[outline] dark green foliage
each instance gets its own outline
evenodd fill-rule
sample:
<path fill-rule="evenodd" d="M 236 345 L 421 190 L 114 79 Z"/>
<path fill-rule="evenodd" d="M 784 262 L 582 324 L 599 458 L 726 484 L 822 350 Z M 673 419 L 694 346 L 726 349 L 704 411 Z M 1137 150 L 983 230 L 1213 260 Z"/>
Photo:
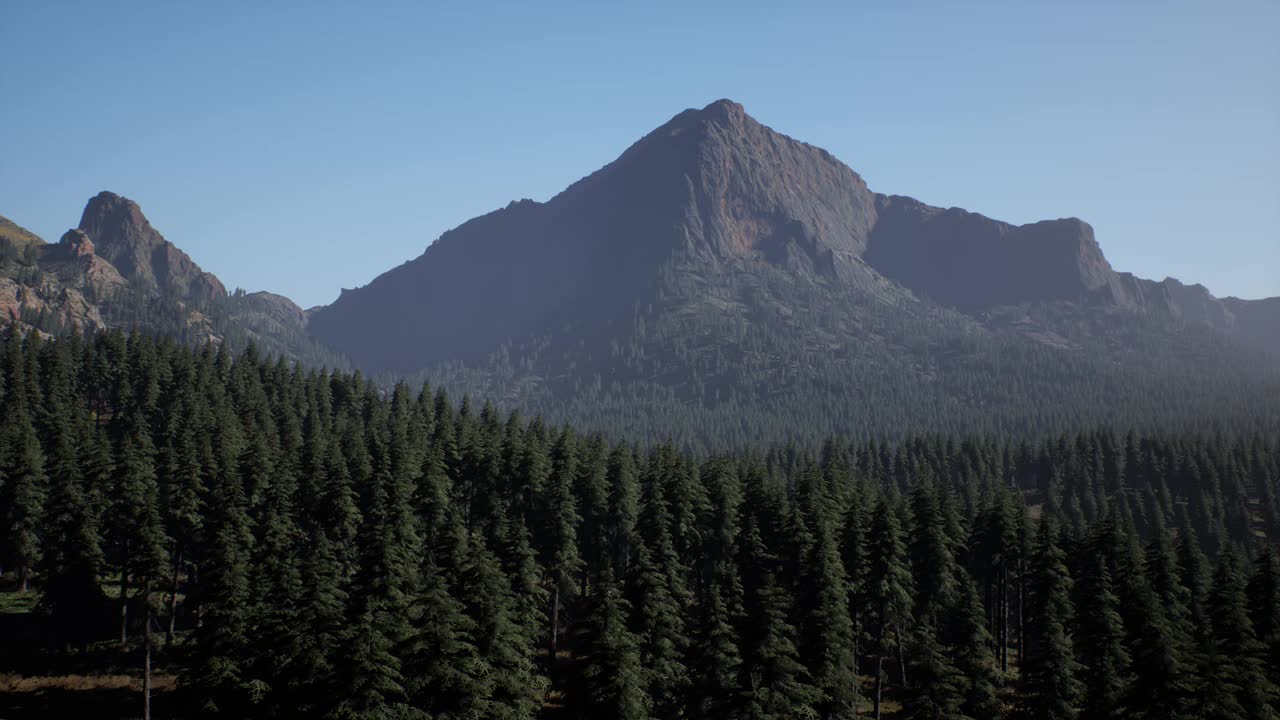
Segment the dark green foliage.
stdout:
<path fill-rule="evenodd" d="M 1077 588 L 1078 595 L 1075 642 L 1082 669 L 1081 679 L 1086 689 L 1082 709 L 1086 717 L 1103 719 L 1127 717 L 1127 711 L 1124 704 L 1129 694 L 1129 672 L 1130 660 L 1119 610 L 1119 599 L 1113 590 L 1111 575 L 1105 556 L 1096 556 L 1089 559 Z"/>
<path fill-rule="evenodd" d="M 1202 711 L 1207 718 L 1247 718 L 1265 720 L 1280 717 L 1274 704 L 1280 694 L 1274 677 L 1268 675 L 1264 647 L 1257 639 L 1247 611 L 1244 578 L 1235 553 L 1229 550 L 1218 564 L 1208 605 L 1211 621 L 1211 638 L 1208 650 Z"/>
<path fill-rule="evenodd" d="M 93 619 L 99 616 L 104 596 L 98 580 L 104 560 L 98 526 L 98 517 L 85 490 L 74 434 L 76 427 L 71 421 L 77 415 L 65 405 L 65 414 L 57 417 L 52 431 L 50 459 L 50 488 L 45 510 L 44 528 L 49 539 L 40 567 L 43 592 L 39 606 L 51 616 L 62 644 L 78 646 L 83 650 L 94 635 Z"/>
<path fill-rule="evenodd" d="M 910 646 L 910 666 L 913 685 L 906 693 L 903 711 L 903 716 L 912 720 L 966 720 L 970 717 L 962 710 L 965 701 L 966 679 L 934 636 L 932 629 L 925 628 L 917 632 Z"/>
<path fill-rule="evenodd" d="M 1280 558 L 1274 548 L 1264 548 L 1258 552 L 1247 589 L 1250 617 L 1255 635 L 1263 645 L 1269 677 L 1280 677 Z"/>
<path fill-rule="evenodd" d="M 546 681 L 533 660 L 534 645 L 523 631 L 516 614 L 518 606 L 510 585 L 496 557 L 483 544 L 478 536 L 473 536 L 468 559 L 462 573 L 459 596 L 466 599 L 466 611 L 470 621 L 472 639 L 478 658 L 478 665 L 483 671 L 475 700 L 477 717 L 498 720 L 520 720 L 535 717 L 541 708 L 541 700 L 546 688 Z"/>
<path fill-rule="evenodd" d="M 249 349 L 240 355 L 112 334 L 82 340 L 6 339 L 0 351 L 0 488 L 6 580 L 26 574 L 42 613 L 12 620 L 58 652 L 121 634 L 134 646 L 146 615 L 173 632 L 156 657 L 181 671 L 181 716 L 485 719 L 580 717 L 695 718 L 846 718 L 901 708 L 902 717 L 1172 718 L 1273 716 L 1278 642 L 1277 562 L 1268 517 L 1280 447 L 1271 436 L 1116 434 L 1102 430 L 1029 442 L 984 438 L 911 437 L 896 443 L 830 441 L 818 456 L 797 445 L 703 458 L 663 445 L 644 450 L 463 402 L 456 407 L 443 392 L 376 387 L 357 374 L 309 373 Z M 100 614 L 105 584 L 123 581 L 124 617 Z"/>
<path fill-rule="evenodd" d="M 639 640 L 627 627 L 628 604 L 610 578 L 606 575 L 599 591 L 591 600 L 591 607 L 586 621 L 585 636 L 578 674 L 581 679 L 581 688 L 569 698 L 576 717 L 586 720 L 597 718 L 616 718 L 620 720 L 644 720 L 650 716 L 652 700 L 646 689 L 645 670 L 642 665 Z"/>
<path fill-rule="evenodd" d="M 744 541 L 743 563 L 746 574 L 747 603 L 757 610 L 752 621 L 744 624 L 741 634 L 744 654 L 742 687 L 747 692 L 743 717 L 754 720 L 780 720 L 787 718 L 819 717 L 817 708 L 824 700 L 824 692 L 810 681 L 811 673 L 801 661 L 801 653 L 794 639 L 798 632 L 790 621 L 793 611 L 793 602 L 788 591 L 777 582 L 777 558 L 769 553 L 756 527 L 752 525 Z M 850 672 L 847 677 L 852 680 L 855 676 Z M 819 665 L 826 659 L 819 656 Z"/>
<path fill-rule="evenodd" d="M 1082 669 L 1074 656 L 1073 640 L 1069 628 L 1074 618 L 1074 610 L 1070 600 L 1071 580 L 1052 519 L 1046 516 L 1042 520 L 1037 534 L 1032 582 L 1032 610 L 1028 624 L 1028 652 L 1023 671 L 1024 698 L 1022 708 L 1025 717 L 1040 720 L 1065 720 L 1077 717 L 1083 698 L 1084 687 L 1078 678 Z"/>
<path fill-rule="evenodd" d="M 41 558 L 41 527 L 45 512 L 44 508 L 48 479 L 45 473 L 45 457 L 34 427 L 24 405 L 17 402 L 0 423 L 0 438 L 4 438 L 0 459 L 0 477 L 5 527 L 5 544 L 6 554 L 16 566 L 19 592 L 26 592 L 31 571 Z"/>
<path fill-rule="evenodd" d="M 901 527 L 893 508 L 885 500 L 875 511 L 871 532 L 870 566 L 867 577 L 866 605 L 871 614 L 874 631 L 872 652 L 875 659 L 874 673 L 875 683 L 874 697 L 875 713 L 879 716 L 887 665 L 894 663 L 895 657 L 900 668 L 905 665 L 904 658 L 905 633 L 911 621 L 913 583 L 909 568 Z"/>

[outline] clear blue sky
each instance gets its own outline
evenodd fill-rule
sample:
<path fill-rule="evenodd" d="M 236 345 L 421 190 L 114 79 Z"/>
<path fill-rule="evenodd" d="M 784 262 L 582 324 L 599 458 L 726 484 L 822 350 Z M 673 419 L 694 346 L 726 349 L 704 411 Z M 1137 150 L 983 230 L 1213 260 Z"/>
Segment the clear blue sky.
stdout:
<path fill-rule="evenodd" d="M 229 285 L 282 292 L 305 306 L 323 302 L 418 254 L 444 230 L 524 196 L 544 201 L 683 109 L 728 96 L 776 130 L 826 148 L 863 175 L 873 189 L 966 208 L 1016 223 L 1074 215 L 1091 222 L 1113 266 L 1145 276 L 1204 282 L 1216 295 L 1280 296 L 1280 2 L 839 2 L 827 4 L 671 3 L 528 2 L 445 9 L 445 3 L 86 3 L 7 0 L 0 8 L 5 40 L 0 62 L 0 212 L 52 241 L 75 224 L 88 197 L 106 188 L 137 200 L 156 227 Z"/>

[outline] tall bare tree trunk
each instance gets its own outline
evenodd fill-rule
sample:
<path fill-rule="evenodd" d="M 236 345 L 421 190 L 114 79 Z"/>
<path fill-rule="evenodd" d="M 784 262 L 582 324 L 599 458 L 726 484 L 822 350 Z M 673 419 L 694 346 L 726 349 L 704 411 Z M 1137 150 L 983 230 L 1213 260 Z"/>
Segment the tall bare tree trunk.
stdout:
<path fill-rule="evenodd" d="M 902 687 L 905 688 L 909 685 L 906 673 L 902 631 L 900 626 L 895 626 L 895 636 L 898 659 L 900 667 L 900 674 Z"/>
<path fill-rule="evenodd" d="M 152 683 L 151 672 L 151 616 L 150 601 L 151 581 L 149 577 L 144 582 L 143 600 L 144 604 L 144 676 L 143 681 L 144 711 L 143 720 L 151 720 L 151 687 Z"/>
<path fill-rule="evenodd" d="M 30 572 L 28 567 L 25 563 L 18 566 L 18 585 L 17 592 L 24 595 L 28 590 L 28 581 Z"/>
<path fill-rule="evenodd" d="M 200 567 L 199 562 L 194 562 L 188 585 L 192 587 L 198 588 L 200 581 L 199 577 Z M 198 601 L 192 611 L 195 617 L 195 628 L 199 629 L 203 627 L 203 607 Z"/>
<path fill-rule="evenodd" d="M 884 672 L 883 667 L 883 651 L 877 655 L 877 669 L 874 694 L 874 699 L 873 716 L 876 720 L 880 720 L 881 716 L 881 705 L 883 676 Z M 883 647 L 883 636 L 881 643 Z"/>
<path fill-rule="evenodd" d="M 553 590 L 552 606 L 551 611 L 551 631 L 549 647 L 550 655 L 549 662 L 555 663 L 558 644 L 560 613 L 560 589 L 557 585 Z"/>
<path fill-rule="evenodd" d="M 125 560 L 121 566 L 120 593 L 120 644 L 122 648 L 127 646 L 128 597 L 128 555 L 126 549 Z"/>
<path fill-rule="evenodd" d="M 999 617 L 997 636 L 1000 644 L 999 651 L 1002 672 L 1008 674 L 1008 657 L 1009 635 L 1008 621 L 1009 617 L 1008 584 L 1008 575 L 1006 563 L 1002 561 L 1001 566 L 997 601 Z"/>
<path fill-rule="evenodd" d="M 1017 636 L 1017 657 L 1020 669 L 1024 664 L 1025 660 L 1025 627 L 1024 623 L 1025 601 L 1025 589 L 1024 570 L 1022 561 L 1019 562 L 1018 589 L 1018 595 Z"/>
<path fill-rule="evenodd" d="M 182 547 L 179 545 L 175 554 L 175 559 L 173 569 L 168 607 L 168 618 L 165 647 L 167 649 L 172 647 L 174 637 L 176 620 L 176 597 L 178 592 L 179 580 L 179 575 L 182 559 Z"/>

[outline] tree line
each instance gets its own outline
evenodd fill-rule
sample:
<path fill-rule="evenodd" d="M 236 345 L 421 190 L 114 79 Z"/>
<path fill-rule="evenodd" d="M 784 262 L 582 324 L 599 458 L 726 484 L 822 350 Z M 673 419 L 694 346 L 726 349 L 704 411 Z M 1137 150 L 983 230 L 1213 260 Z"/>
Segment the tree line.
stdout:
<path fill-rule="evenodd" d="M 427 386 L 383 388 L 354 373 L 307 370 L 249 347 L 240 354 L 116 332 L 51 341 L 10 332 L 0 348 L 0 558 L 20 593 L 39 593 L 35 612 L 23 620 L 47 652 L 83 655 L 102 641 L 141 645 L 180 667 L 183 707 L 190 716 L 380 718 L 915 718 L 1270 718 L 1280 710 L 1280 563 L 1279 442 L 1267 434 L 1159 435 L 1098 430 L 1037 440 L 919 435 L 896 442 L 828 440 L 818 452 L 792 445 L 698 457 L 666 443 L 644 448 L 451 398 Z"/>

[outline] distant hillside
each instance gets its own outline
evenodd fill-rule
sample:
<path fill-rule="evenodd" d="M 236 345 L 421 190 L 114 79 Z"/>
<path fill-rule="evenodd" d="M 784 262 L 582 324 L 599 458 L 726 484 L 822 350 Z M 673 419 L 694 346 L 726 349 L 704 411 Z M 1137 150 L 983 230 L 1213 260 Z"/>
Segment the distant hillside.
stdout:
<path fill-rule="evenodd" d="M 42 239 L 30 231 L 16 224 L 7 218 L 0 216 L 0 243 L 6 243 L 19 252 L 29 245 L 39 246 L 45 243 Z"/>

